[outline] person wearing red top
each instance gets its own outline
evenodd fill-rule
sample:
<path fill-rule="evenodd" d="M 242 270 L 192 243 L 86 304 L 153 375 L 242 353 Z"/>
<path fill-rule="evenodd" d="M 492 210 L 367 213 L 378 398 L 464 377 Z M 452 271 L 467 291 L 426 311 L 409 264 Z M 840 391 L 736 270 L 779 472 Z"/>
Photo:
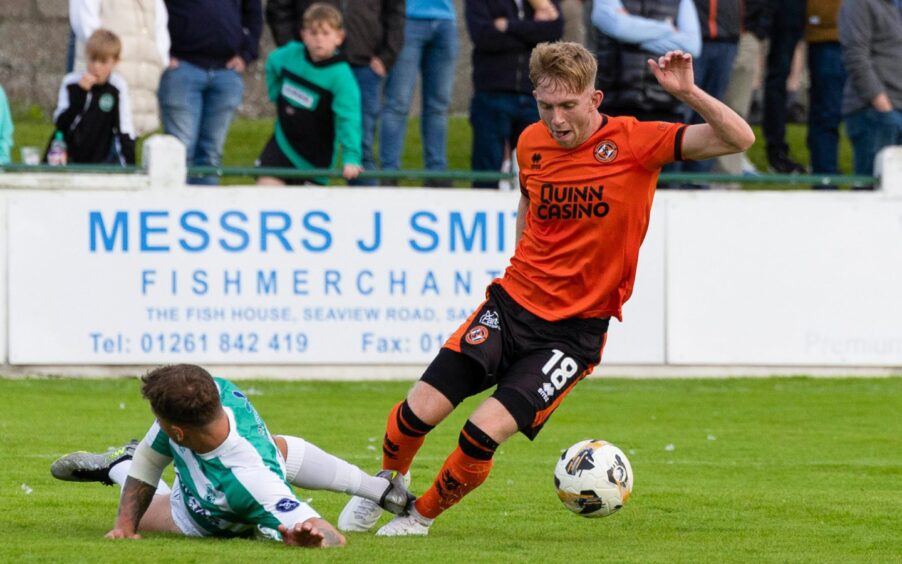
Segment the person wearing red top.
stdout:
<path fill-rule="evenodd" d="M 659 122 L 641 122 L 631 117 L 612 117 L 599 113 L 604 94 L 595 88 L 596 60 L 583 46 L 573 43 L 542 43 L 531 52 L 530 73 L 541 121 L 526 128 L 518 141 L 521 193 L 518 211 L 516 252 L 503 276 L 488 286 L 486 299 L 446 343 L 407 397 L 390 412 L 383 444 L 383 472 L 406 475 L 427 433 L 447 417 L 463 399 L 493 387 L 497 389 L 475 409 L 462 429 L 457 446 L 444 463 L 431 487 L 404 512 L 378 530 L 377 536 L 426 535 L 434 519 L 487 479 L 497 447 L 518 431 L 533 439 L 568 392 L 599 363 L 610 317 L 621 318 L 621 308 L 632 292 L 639 249 L 647 230 L 654 193 L 661 167 L 675 161 L 704 159 L 746 150 L 756 140 L 750 127 L 740 116 L 693 84 L 692 56 L 675 50 L 647 63 L 662 88 L 703 116 L 705 123 L 688 125 Z M 362 532 L 374 526 L 382 511 L 377 504 L 354 497 L 338 518 L 339 529 Z"/>

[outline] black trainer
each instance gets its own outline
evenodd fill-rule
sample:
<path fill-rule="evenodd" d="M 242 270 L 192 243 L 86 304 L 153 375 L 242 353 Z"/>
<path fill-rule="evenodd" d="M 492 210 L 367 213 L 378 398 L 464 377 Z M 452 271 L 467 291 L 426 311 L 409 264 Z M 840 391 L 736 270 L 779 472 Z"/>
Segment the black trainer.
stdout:
<path fill-rule="evenodd" d="M 789 155 L 787 149 L 783 148 L 775 149 L 768 148 L 767 153 L 767 157 L 768 163 L 773 172 L 784 174 L 803 174 L 807 171 L 801 164 L 793 160 Z"/>
<path fill-rule="evenodd" d="M 65 455 L 55 461 L 51 467 L 51 474 L 58 479 L 68 481 L 91 482 L 99 482 L 106 485 L 114 485 L 109 476 L 109 472 L 112 467 L 120 462 L 132 459 L 138 441 L 133 439 L 127 445 L 112 448 L 102 453 L 92 453 L 81 451 Z"/>

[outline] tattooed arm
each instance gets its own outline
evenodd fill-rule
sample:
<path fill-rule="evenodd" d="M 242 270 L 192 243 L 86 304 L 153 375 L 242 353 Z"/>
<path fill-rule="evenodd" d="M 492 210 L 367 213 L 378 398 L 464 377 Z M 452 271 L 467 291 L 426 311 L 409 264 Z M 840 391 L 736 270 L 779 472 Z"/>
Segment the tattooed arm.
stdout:
<path fill-rule="evenodd" d="M 114 528 L 106 534 L 106 538 L 113 539 L 127 538 L 136 539 L 142 538 L 137 532 L 138 524 L 149 506 L 154 496 L 156 489 L 155 485 L 148 484 L 132 477 L 128 477 L 124 485 L 120 500 L 119 508 Z"/>

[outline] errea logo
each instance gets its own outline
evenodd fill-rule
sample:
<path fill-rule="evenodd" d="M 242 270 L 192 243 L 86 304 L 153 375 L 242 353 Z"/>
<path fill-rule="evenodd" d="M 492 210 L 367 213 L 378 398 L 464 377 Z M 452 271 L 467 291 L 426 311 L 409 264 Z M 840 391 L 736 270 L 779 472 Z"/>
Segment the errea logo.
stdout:
<path fill-rule="evenodd" d="M 594 148 L 594 156 L 598 162 L 605 164 L 613 161 L 617 157 L 619 150 L 616 144 L 612 141 L 607 139 L 602 141 Z"/>
<path fill-rule="evenodd" d="M 541 169 L 541 162 L 542 156 L 539 152 L 535 152 L 531 157 L 531 161 L 530 169 Z"/>

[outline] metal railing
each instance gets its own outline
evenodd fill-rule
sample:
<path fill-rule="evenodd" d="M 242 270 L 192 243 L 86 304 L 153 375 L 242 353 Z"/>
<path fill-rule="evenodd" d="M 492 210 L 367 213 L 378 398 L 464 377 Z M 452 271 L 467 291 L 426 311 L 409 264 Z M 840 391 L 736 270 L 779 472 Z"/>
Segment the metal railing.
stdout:
<path fill-rule="evenodd" d="M 870 176 L 852 175 L 782 174 L 737 175 L 686 173 L 662 173 L 659 179 L 660 183 L 675 183 L 692 185 L 727 184 L 754 185 L 784 185 L 814 187 L 841 186 L 866 187 L 876 185 L 876 179 Z M 488 182 L 513 180 L 515 175 L 511 173 L 463 170 L 436 171 L 417 169 L 399 170 L 369 170 L 361 172 L 359 178 L 378 180 L 419 180 L 457 182 L 479 181 Z M 319 169 L 301 170 L 292 168 L 191 166 L 187 168 L 189 177 L 209 176 L 226 177 L 250 177 L 271 176 L 296 179 L 330 178 L 342 179 L 341 169 Z M 77 164 L 62 166 L 11 164 L 0 167 L 0 171 L 7 172 L 53 173 L 140 174 L 146 172 L 142 166 L 84 165 Z"/>

